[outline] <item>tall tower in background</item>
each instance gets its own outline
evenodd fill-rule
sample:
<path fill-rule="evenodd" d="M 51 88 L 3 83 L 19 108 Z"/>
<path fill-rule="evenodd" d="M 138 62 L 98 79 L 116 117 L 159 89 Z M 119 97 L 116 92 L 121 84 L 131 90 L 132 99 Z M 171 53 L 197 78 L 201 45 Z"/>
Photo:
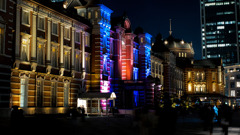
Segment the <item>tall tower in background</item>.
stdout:
<path fill-rule="evenodd" d="M 239 28 L 240 24 L 239 19 L 240 19 L 239 12 L 239 1 L 237 0 L 200 0 L 201 25 L 202 41 L 202 57 L 203 59 L 212 58 L 222 58 L 224 66 L 232 65 L 238 63 L 239 63 L 239 49 L 240 33 Z"/>

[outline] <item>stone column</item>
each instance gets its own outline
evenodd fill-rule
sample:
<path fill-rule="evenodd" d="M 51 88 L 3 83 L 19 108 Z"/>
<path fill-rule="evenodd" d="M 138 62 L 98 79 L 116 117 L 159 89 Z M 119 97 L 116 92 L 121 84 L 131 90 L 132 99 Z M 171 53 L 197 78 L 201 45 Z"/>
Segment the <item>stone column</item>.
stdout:
<path fill-rule="evenodd" d="M 46 61 L 47 65 L 51 65 L 51 30 L 52 32 L 51 27 L 51 21 L 52 20 L 48 19 L 47 32 L 47 49 L 46 56 L 47 54 Z"/>
<path fill-rule="evenodd" d="M 86 71 L 85 68 L 85 33 L 86 32 L 82 31 L 82 75 L 83 73 L 82 77 L 84 80 Z"/>
<path fill-rule="evenodd" d="M 64 48 L 63 46 L 64 42 L 63 44 L 64 40 L 64 32 L 63 34 L 64 30 L 64 25 L 62 24 L 60 24 L 60 37 L 59 35 L 60 39 L 60 67 L 63 67 L 63 59 L 64 59 L 63 57 L 64 53 Z"/>
<path fill-rule="evenodd" d="M 21 42 L 20 35 L 21 35 L 20 32 L 20 21 L 21 23 L 20 16 L 21 6 L 17 5 L 16 12 L 16 42 L 15 51 L 15 55 L 16 59 L 20 60 L 18 59 L 20 59 L 20 53 L 19 55 L 20 47 L 20 40 Z"/>
<path fill-rule="evenodd" d="M 71 54 L 72 58 L 72 62 L 71 60 L 72 66 L 72 70 L 76 69 L 74 68 L 75 64 L 75 28 L 72 27 L 72 37 L 71 42 L 72 54 L 71 52 L 72 56 Z"/>
<path fill-rule="evenodd" d="M 37 45 L 37 19 L 36 21 L 37 17 L 37 13 L 33 12 L 32 14 L 32 18 L 31 33 L 32 37 L 31 48 L 31 62 L 36 62 L 36 58 L 37 54 L 36 55 L 37 51 L 36 53 L 37 48 L 36 43 Z"/>
<path fill-rule="evenodd" d="M 63 58 L 64 54 L 64 46 L 63 48 L 64 40 L 64 25 L 62 24 L 60 24 L 60 30 L 59 34 L 60 32 L 59 38 L 60 36 L 60 67 L 59 65 L 60 69 L 59 73 L 60 71 L 60 76 L 63 76 L 64 72 L 64 65 L 63 61 L 64 57 Z"/>

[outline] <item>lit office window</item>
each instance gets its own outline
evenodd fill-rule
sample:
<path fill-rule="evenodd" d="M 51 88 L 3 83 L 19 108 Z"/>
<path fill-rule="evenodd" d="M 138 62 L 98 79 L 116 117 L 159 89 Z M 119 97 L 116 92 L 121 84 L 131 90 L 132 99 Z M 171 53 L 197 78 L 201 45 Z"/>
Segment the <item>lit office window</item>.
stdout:
<path fill-rule="evenodd" d="M 236 85 L 239 89 L 240 85 L 240 82 L 236 82 Z"/>
<path fill-rule="evenodd" d="M 235 97 L 235 90 L 231 90 L 231 96 L 234 97 Z"/>

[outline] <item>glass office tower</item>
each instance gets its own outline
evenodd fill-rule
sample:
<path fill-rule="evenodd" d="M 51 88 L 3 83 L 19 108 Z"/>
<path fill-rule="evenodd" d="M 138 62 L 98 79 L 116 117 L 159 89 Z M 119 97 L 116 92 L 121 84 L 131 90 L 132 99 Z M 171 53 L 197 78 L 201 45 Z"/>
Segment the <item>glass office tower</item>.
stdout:
<path fill-rule="evenodd" d="M 202 43 L 202 57 L 203 59 L 212 58 L 217 58 L 221 57 L 225 66 L 234 64 L 239 63 L 239 49 L 240 35 L 239 8 L 239 0 L 200 0 L 201 14 L 201 21 Z"/>

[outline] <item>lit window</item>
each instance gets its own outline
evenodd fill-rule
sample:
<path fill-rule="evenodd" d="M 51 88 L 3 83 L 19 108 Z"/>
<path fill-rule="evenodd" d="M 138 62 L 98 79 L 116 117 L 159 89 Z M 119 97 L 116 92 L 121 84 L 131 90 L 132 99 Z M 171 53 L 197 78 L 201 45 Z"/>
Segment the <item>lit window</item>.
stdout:
<path fill-rule="evenodd" d="M 236 77 L 232 76 L 231 75 L 230 80 L 234 80 L 235 78 Z"/>
<path fill-rule="evenodd" d="M 0 53 L 3 54 L 5 53 L 4 48 L 5 50 L 5 31 L 4 33 L 5 29 L 5 26 L 1 24 L 0 25 Z"/>
<path fill-rule="evenodd" d="M 51 64 L 53 67 L 57 67 L 58 63 L 57 65 L 58 61 L 58 50 L 57 46 L 53 46 L 55 47 L 52 47 L 51 56 Z"/>
<path fill-rule="evenodd" d="M 0 10 L 5 11 L 6 11 L 6 0 L 1 0 L 0 3 Z"/>
<path fill-rule="evenodd" d="M 52 34 L 53 34 L 57 35 L 58 33 L 58 24 L 56 23 L 52 23 Z"/>
<path fill-rule="evenodd" d="M 65 50 L 64 53 L 64 68 L 66 69 L 70 69 L 70 51 L 69 50 Z"/>
<path fill-rule="evenodd" d="M 225 29 L 225 27 L 223 26 L 217 26 L 217 29 Z"/>
<path fill-rule="evenodd" d="M 141 43 L 143 43 L 143 38 L 141 38 Z"/>
<path fill-rule="evenodd" d="M 28 25 L 30 24 L 29 17 L 29 12 L 26 11 L 22 11 L 22 23 Z"/>
<path fill-rule="evenodd" d="M 240 82 L 236 82 L 236 85 L 239 89 L 240 85 Z"/>
<path fill-rule="evenodd" d="M 231 96 L 234 97 L 235 97 L 235 90 L 231 90 Z"/>
<path fill-rule="evenodd" d="M 81 55 L 80 51 L 76 51 L 76 55 L 75 64 L 75 70 L 77 71 L 81 71 Z"/>
<path fill-rule="evenodd" d="M 215 6 L 215 2 L 211 2 L 213 3 L 206 3 L 205 6 Z"/>
<path fill-rule="evenodd" d="M 181 57 L 181 53 L 179 51 L 179 57 Z"/>
<path fill-rule="evenodd" d="M 191 79 L 191 72 L 188 72 L 188 79 Z"/>
<path fill-rule="evenodd" d="M 85 57 L 85 65 L 86 73 L 89 73 L 90 71 L 90 58 L 86 52 Z"/>
<path fill-rule="evenodd" d="M 88 19 L 91 19 L 91 12 L 89 10 L 88 15 Z"/>
<path fill-rule="evenodd" d="M 97 20 L 98 16 L 98 11 L 95 11 L 95 17 Z"/>
<path fill-rule="evenodd" d="M 219 5 L 223 5 L 223 2 L 217 2 L 216 5 L 221 6 Z"/>
<path fill-rule="evenodd" d="M 65 28 L 64 32 L 64 36 L 66 39 L 70 39 L 70 28 Z"/>
<path fill-rule="evenodd" d="M 212 86 L 213 93 L 214 92 L 216 91 L 216 83 L 213 83 Z"/>
<path fill-rule="evenodd" d="M 187 53 L 185 53 L 185 57 L 187 57 Z"/>
<path fill-rule="evenodd" d="M 44 49 L 45 51 L 44 46 L 43 44 L 38 44 L 37 51 L 37 63 L 41 65 L 45 64 L 44 63 Z"/>
<path fill-rule="evenodd" d="M 28 39 L 22 39 L 21 50 L 21 60 L 24 61 L 29 61 L 29 43 Z"/>
<path fill-rule="evenodd" d="M 188 85 L 188 91 L 191 92 L 192 91 L 192 87 L 190 82 Z"/>
<path fill-rule="evenodd" d="M 84 11 L 83 13 L 82 11 L 81 16 L 84 17 L 85 15 Z"/>
<path fill-rule="evenodd" d="M 44 18 L 40 18 L 39 16 L 38 21 L 38 27 L 40 30 L 44 30 L 45 28 L 45 19 Z"/>

